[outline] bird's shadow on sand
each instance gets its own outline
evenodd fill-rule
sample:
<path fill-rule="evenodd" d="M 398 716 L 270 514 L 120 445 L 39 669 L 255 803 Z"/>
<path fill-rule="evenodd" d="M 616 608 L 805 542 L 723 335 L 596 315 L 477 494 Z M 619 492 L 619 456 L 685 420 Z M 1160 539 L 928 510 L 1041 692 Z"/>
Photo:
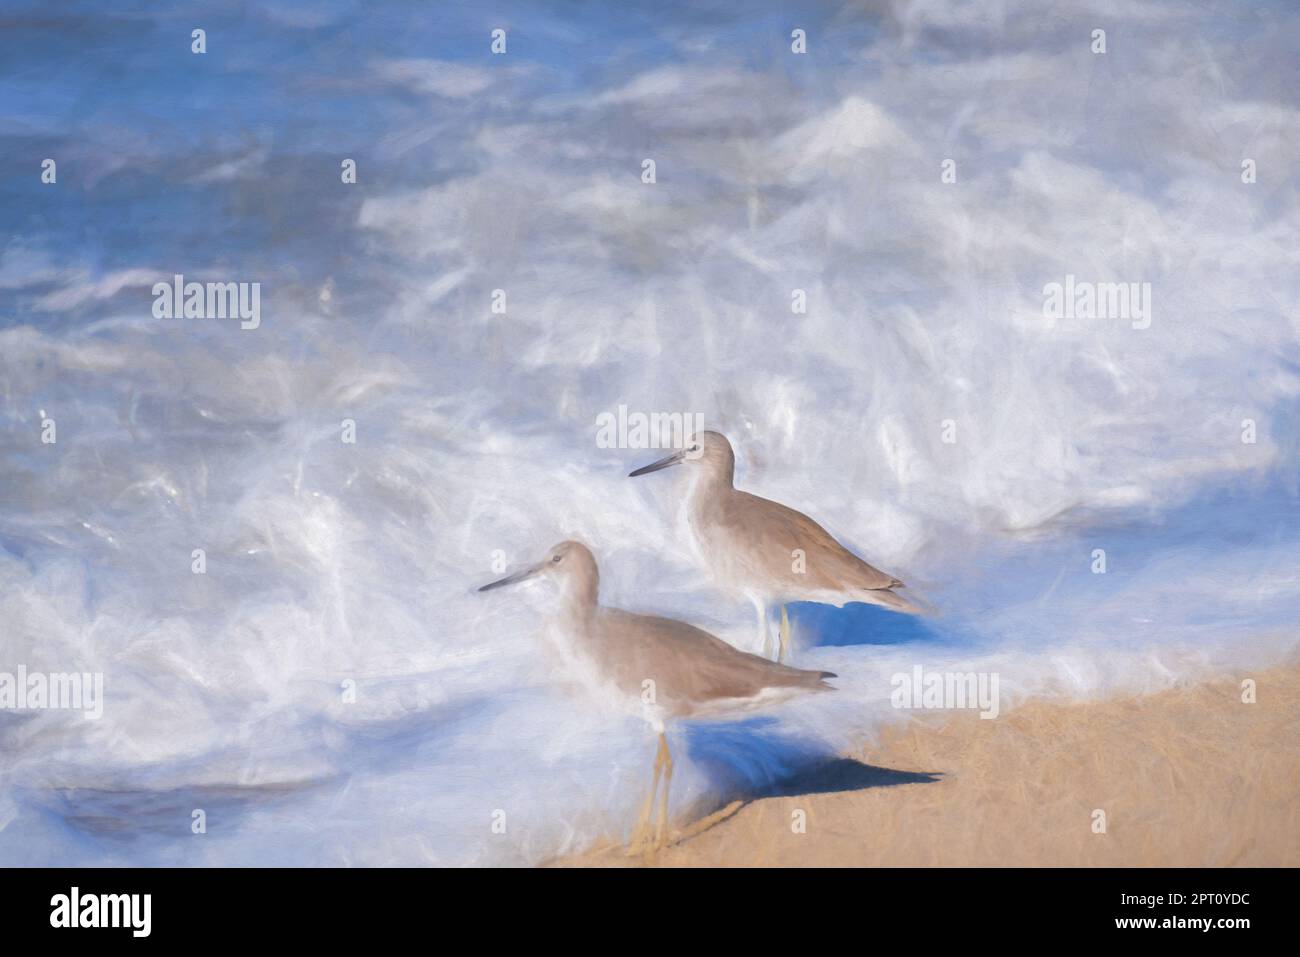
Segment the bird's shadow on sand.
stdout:
<path fill-rule="evenodd" d="M 779 723 L 769 718 L 759 718 L 723 725 L 695 725 L 688 728 L 685 744 L 692 763 L 703 770 L 709 779 L 709 794 L 692 809 L 701 818 L 736 802 L 744 804 L 764 798 L 836 793 L 899 785 L 934 783 L 942 779 L 942 772 L 901 770 L 876 766 L 857 760 L 812 749 L 807 744 L 774 732 Z"/>

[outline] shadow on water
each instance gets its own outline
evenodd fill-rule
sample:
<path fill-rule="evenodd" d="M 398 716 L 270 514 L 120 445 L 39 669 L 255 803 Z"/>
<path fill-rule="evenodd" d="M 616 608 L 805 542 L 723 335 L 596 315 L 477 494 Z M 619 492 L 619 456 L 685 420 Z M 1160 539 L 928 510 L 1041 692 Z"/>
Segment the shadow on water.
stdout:
<path fill-rule="evenodd" d="M 254 809 L 278 803 L 326 785 L 329 779 L 306 779 L 253 786 L 195 786 L 162 790 L 87 788 L 56 788 L 26 793 L 28 803 L 58 817 L 69 827 L 93 838 L 128 842 L 147 835 L 188 837 L 192 832 L 194 810 L 202 808 L 207 826 L 239 817 Z"/>
<path fill-rule="evenodd" d="M 923 641 L 937 641 L 943 638 L 930 619 L 894 612 L 879 606 L 861 603 L 850 603 L 841 608 L 830 605 L 798 601 L 787 606 L 792 628 L 799 644 L 808 647 L 825 646 L 892 645 Z"/>
<path fill-rule="evenodd" d="M 70 828 L 91 839 L 125 843 L 151 836 L 189 836 L 195 809 L 202 809 L 209 827 L 219 822 L 227 829 L 236 828 L 249 813 L 327 789 L 343 787 L 354 774 L 381 774 L 424 760 L 439 745 L 447 728 L 474 716 L 483 706 L 481 701 L 467 700 L 431 709 L 419 709 L 353 727 L 332 725 L 334 741 L 329 752 L 334 765 L 345 772 L 329 771 L 310 777 L 257 784 L 184 785 L 170 788 L 152 788 L 129 780 L 115 787 L 28 787 L 19 792 L 27 805 L 59 819 Z M 202 762 L 195 762 L 195 774 L 202 772 Z"/>
<path fill-rule="evenodd" d="M 941 772 L 917 772 L 880 767 L 812 748 L 798 740 L 773 732 L 779 725 L 775 719 L 763 717 L 730 724 L 688 726 L 686 744 L 692 762 L 704 771 L 710 783 L 709 796 L 696 811 L 705 815 L 736 801 L 747 803 L 764 798 L 836 793 L 899 785 L 934 783 L 941 779 Z"/>

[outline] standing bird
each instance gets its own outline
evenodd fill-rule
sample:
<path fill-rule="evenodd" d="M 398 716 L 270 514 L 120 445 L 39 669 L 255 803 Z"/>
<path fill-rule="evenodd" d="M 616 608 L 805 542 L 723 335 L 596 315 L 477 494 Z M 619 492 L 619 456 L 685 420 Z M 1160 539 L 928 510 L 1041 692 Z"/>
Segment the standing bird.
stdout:
<path fill-rule="evenodd" d="M 707 632 L 673 619 L 635 614 L 598 605 L 598 570 L 592 553 L 581 543 L 567 540 L 553 547 L 541 562 L 477 589 L 486 591 L 540 576 L 555 580 L 560 591 L 555 620 L 575 656 L 586 661 L 588 679 L 645 718 L 660 736 L 654 761 L 652 787 L 639 816 L 627 853 L 663 846 L 667 829 L 669 790 L 673 765 L 664 727 L 670 719 L 713 717 L 754 710 L 802 692 L 833 690 L 823 679 L 837 677 L 832 673 L 791 668 L 739 650 Z M 663 783 L 662 800 L 653 845 L 649 843 L 650 821 L 662 773 Z"/>
<path fill-rule="evenodd" d="M 808 516 L 781 504 L 734 488 L 735 455 L 727 438 L 718 432 L 706 431 L 694 434 L 683 449 L 629 473 L 632 478 L 684 463 L 693 472 L 685 508 L 697 559 L 723 587 L 743 593 L 757 608 L 762 646 L 769 655 L 768 606 L 781 604 L 781 628 L 777 660 L 784 660 L 789 642 L 789 623 L 785 605 L 789 601 L 814 601 L 840 606 L 855 601 L 880 605 L 898 612 L 918 614 L 922 611 L 894 591 L 904 583 L 857 557 Z"/>

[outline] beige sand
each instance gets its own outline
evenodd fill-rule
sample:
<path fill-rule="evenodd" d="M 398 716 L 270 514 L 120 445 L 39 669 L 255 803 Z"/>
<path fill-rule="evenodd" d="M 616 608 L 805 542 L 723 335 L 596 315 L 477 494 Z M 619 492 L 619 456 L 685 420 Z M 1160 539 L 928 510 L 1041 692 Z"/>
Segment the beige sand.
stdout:
<path fill-rule="evenodd" d="M 1300 666 L 1292 665 L 1151 696 L 1069 704 L 1034 700 L 991 721 L 966 712 L 940 720 L 932 713 L 888 734 L 879 745 L 851 757 L 879 768 L 938 774 L 934 783 L 908 783 L 737 803 L 704 821 L 679 821 L 678 842 L 650 857 L 628 858 L 621 848 L 606 846 L 553 863 L 569 866 L 659 865 L 664 866 L 1129 866 L 1300 865 Z M 1257 703 L 1243 704 L 1240 681 L 1250 676 L 1257 681 Z M 806 834 L 791 831 L 796 810 L 806 814 Z M 1093 813 L 1105 811 L 1105 834 L 1093 832 Z"/>

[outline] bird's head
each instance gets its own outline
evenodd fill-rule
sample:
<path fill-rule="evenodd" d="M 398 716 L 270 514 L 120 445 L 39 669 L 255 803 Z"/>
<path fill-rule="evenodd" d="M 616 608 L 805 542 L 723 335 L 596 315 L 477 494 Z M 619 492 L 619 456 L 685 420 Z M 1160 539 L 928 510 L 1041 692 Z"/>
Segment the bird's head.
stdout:
<path fill-rule="evenodd" d="M 548 551 L 543 559 L 502 578 L 482 586 L 477 590 L 483 592 L 535 578 L 547 578 L 555 581 L 564 592 L 576 584 L 585 589 L 594 589 L 598 574 L 594 557 L 588 548 L 580 542 L 569 540 L 555 545 Z"/>
<path fill-rule="evenodd" d="M 678 465 L 686 465 L 696 473 L 720 476 L 730 480 L 734 471 L 734 453 L 728 440 L 723 434 L 713 431 L 702 431 L 692 435 L 685 444 L 684 448 L 629 473 L 629 477 L 636 477 Z"/>

